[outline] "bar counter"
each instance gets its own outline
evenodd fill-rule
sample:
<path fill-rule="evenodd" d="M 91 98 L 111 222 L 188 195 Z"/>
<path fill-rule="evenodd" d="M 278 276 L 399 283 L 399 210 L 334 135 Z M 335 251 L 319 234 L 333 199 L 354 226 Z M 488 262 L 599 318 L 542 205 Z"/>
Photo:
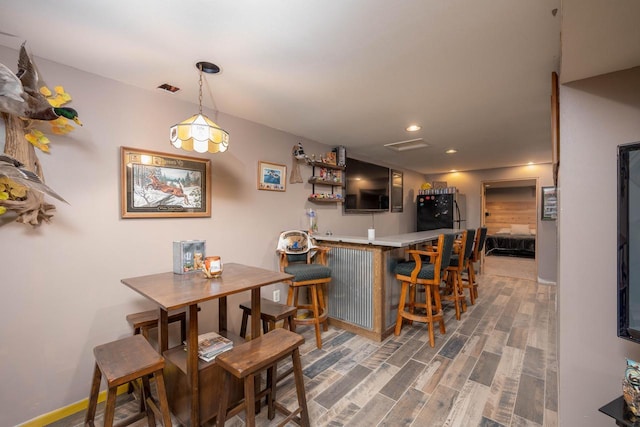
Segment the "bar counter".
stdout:
<path fill-rule="evenodd" d="M 330 247 L 328 255 L 328 263 L 332 271 L 332 279 L 327 288 L 329 316 L 329 322 L 336 326 L 377 341 L 382 341 L 393 332 L 396 320 L 400 291 L 400 287 L 395 277 L 394 271 L 397 263 L 405 260 L 405 250 L 420 244 L 436 240 L 440 234 L 461 231 L 452 229 L 438 229 L 434 230 L 379 237 L 370 241 L 365 237 L 341 235 L 323 235 L 317 234 L 313 236 L 320 245 Z"/>

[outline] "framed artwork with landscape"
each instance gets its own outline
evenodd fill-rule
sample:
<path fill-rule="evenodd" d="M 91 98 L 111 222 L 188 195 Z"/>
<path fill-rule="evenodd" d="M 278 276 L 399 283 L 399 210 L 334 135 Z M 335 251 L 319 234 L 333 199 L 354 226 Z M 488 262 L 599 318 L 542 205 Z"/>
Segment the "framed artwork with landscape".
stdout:
<path fill-rule="evenodd" d="M 260 161 L 258 163 L 257 186 L 258 190 L 279 191 L 286 191 L 286 166 L 284 165 Z"/>
<path fill-rule="evenodd" d="M 197 158 L 125 147 L 121 147 L 121 218 L 194 217 L 211 217 L 211 189 L 210 185 L 211 163 L 209 159 Z"/>

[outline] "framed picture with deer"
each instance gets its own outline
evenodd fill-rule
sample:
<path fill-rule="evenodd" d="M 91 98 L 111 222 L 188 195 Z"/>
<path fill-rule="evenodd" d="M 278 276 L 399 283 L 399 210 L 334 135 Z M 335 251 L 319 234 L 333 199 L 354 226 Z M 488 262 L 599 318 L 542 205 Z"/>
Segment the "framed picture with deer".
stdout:
<path fill-rule="evenodd" d="M 210 184 L 211 164 L 210 159 L 205 159 L 151 151 L 125 147 L 121 147 L 121 218 L 211 217 L 211 188 Z"/>

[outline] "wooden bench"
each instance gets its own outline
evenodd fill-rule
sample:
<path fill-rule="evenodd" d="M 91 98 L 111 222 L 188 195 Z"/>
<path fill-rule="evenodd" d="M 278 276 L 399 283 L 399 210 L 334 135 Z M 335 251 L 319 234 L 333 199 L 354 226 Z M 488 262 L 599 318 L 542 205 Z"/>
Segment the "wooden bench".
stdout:
<path fill-rule="evenodd" d="M 256 403 L 266 395 L 268 403 L 268 419 L 272 420 L 275 416 L 275 409 L 287 416 L 279 425 L 284 425 L 291 421 L 303 426 L 309 426 L 309 418 L 304 387 L 303 375 L 300 358 L 299 348 L 304 342 L 304 337 L 283 328 L 279 328 L 238 346 L 217 356 L 216 362 L 224 371 L 224 387 L 222 396 L 220 400 L 217 418 L 217 426 L 224 426 L 225 420 L 244 410 L 246 415 L 246 426 L 255 427 L 255 415 Z M 277 363 L 290 356 L 292 360 L 298 403 L 298 408 L 292 412 L 276 401 L 276 381 L 267 380 L 267 384 L 265 390 L 258 390 L 259 374 L 265 369 L 271 371 L 270 378 L 274 378 L 274 371 Z M 229 398 L 232 382 L 232 375 L 244 381 L 244 400 L 232 408 L 228 408 Z"/>

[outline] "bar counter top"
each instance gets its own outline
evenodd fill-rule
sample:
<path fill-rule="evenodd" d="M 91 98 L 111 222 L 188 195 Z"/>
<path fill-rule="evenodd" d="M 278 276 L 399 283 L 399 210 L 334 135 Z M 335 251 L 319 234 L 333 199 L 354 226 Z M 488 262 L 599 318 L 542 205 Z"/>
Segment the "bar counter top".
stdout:
<path fill-rule="evenodd" d="M 375 240 L 370 240 L 365 236 L 330 235 L 314 234 L 313 237 L 320 242 L 331 242 L 346 243 L 392 247 L 405 247 L 420 243 L 437 239 L 440 234 L 457 232 L 462 230 L 452 229 L 436 229 L 434 230 L 416 232 L 387 236 L 376 236 Z"/>

